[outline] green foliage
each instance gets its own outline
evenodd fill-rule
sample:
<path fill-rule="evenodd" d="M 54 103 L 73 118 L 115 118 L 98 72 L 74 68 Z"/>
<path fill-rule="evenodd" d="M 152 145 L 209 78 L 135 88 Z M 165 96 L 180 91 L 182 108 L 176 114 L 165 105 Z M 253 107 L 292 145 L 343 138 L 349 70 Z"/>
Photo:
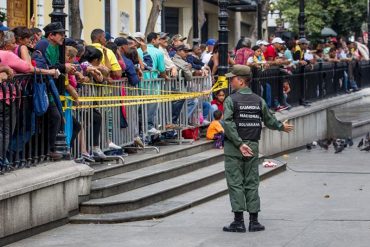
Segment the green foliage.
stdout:
<path fill-rule="evenodd" d="M 0 9 L 0 22 L 2 22 L 6 21 L 7 17 L 6 14 L 5 9 L 1 8 Z"/>
<path fill-rule="evenodd" d="M 323 27 L 330 27 L 336 31 L 341 36 L 347 36 L 354 32 L 357 34 L 361 31 L 361 27 L 364 22 L 366 22 L 367 14 L 367 0 L 305 0 L 306 33 L 317 37 Z M 286 22 L 290 22 L 290 29 L 295 32 L 298 32 L 299 0 L 280 0 L 274 5 L 274 9 L 281 11 Z"/>

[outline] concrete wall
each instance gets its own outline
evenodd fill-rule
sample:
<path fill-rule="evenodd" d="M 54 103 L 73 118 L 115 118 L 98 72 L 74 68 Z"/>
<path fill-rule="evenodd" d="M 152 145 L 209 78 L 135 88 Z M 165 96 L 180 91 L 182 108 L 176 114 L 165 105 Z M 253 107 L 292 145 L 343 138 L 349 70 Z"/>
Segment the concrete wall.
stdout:
<path fill-rule="evenodd" d="M 328 137 L 328 125 L 327 121 L 328 113 L 327 111 L 331 109 L 343 108 L 358 104 L 362 102 L 368 102 L 370 93 L 370 89 L 364 89 L 359 92 L 353 94 L 334 97 L 329 99 L 321 100 L 312 104 L 312 106 L 307 108 L 301 107 L 294 107 L 290 112 L 276 113 L 277 118 L 282 121 L 287 120 L 295 126 L 295 130 L 289 134 L 282 132 L 270 130 L 264 127 L 262 132 L 259 150 L 260 153 L 266 156 L 285 152 L 305 145 L 315 140 Z"/>
<path fill-rule="evenodd" d="M 67 162 L 48 163 L 47 165 L 40 165 L 34 168 L 18 170 L 7 174 L 1 177 L 0 184 L 0 246 L 15 241 L 28 235 L 28 231 L 68 218 L 71 212 L 77 212 L 79 205 L 79 196 L 87 196 L 90 192 L 91 180 L 94 170 L 88 166 L 69 161 Z"/>

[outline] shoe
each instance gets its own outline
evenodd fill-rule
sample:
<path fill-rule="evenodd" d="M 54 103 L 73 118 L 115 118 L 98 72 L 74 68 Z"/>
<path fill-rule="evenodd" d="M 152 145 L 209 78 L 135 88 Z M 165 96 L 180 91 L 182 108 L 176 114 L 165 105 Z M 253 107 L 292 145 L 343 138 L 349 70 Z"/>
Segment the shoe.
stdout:
<path fill-rule="evenodd" d="M 119 146 L 112 142 L 110 142 L 108 146 L 109 146 L 110 149 L 117 149 L 118 150 L 123 148 Z"/>
<path fill-rule="evenodd" d="M 280 106 L 280 111 L 286 110 L 290 107 L 287 106 Z"/>
<path fill-rule="evenodd" d="M 310 104 L 305 101 L 301 101 L 300 104 L 301 105 L 307 107 L 312 106 Z"/>
<path fill-rule="evenodd" d="M 245 226 L 244 221 L 236 221 L 234 220 L 229 226 L 225 226 L 223 227 L 223 231 L 228 232 L 246 232 L 246 230 Z"/>
<path fill-rule="evenodd" d="M 161 132 L 155 128 L 154 127 L 150 129 L 149 128 L 148 133 L 153 135 L 157 135 L 161 134 Z"/>
<path fill-rule="evenodd" d="M 93 157 L 96 157 L 102 159 L 106 159 L 107 157 L 102 151 L 99 147 L 95 147 L 97 148 L 94 148 L 93 153 Z"/>
<path fill-rule="evenodd" d="M 86 153 L 82 153 L 84 154 L 81 154 L 81 158 L 88 162 L 91 162 L 92 163 L 96 161 L 94 160 L 93 157 Z"/>
<path fill-rule="evenodd" d="M 138 136 L 134 138 L 134 144 L 139 147 L 144 148 L 144 144 L 139 136 Z"/>
<path fill-rule="evenodd" d="M 51 159 L 55 161 L 60 160 L 64 157 L 63 156 L 61 153 L 55 152 L 49 152 L 48 155 Z"/>
<path fill-rule="evenodd" d="M 257 221 L 253 222 L 255 221 L 251 221 L 249 224 L 249 230 L 248 228 L 249 232 L 251 232 L 264 231 L 265 229 L 266 228 Z"/>
<path fill-rule="evenodd" d="M 248 228 L 249 232 L 265 231 L 265 227 L 258 222 L 258 213 L 250 213 L 250 217 L 249 230 Z"/>
<path fill-rule="evenodd" d="M 206 126 L 210 125 L 210 121 L 206 120 L 203 120 L 202 125 L 202 126 Z"/>
<path fill-rule="evenodd" d="M 276 112 L 280 112 L 281 111 L 281 107 L 279 106 L 277 107 L 275 107 L 274 110 Z"/>

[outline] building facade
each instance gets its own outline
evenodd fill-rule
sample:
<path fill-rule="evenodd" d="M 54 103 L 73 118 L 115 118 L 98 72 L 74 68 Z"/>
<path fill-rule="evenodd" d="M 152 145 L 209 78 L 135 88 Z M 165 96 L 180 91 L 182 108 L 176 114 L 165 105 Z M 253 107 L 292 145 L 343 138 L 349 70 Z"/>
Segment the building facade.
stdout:
<path fill-rule="evenodd" d="M 96 28 L 100 28 L 110 33 L 114 37 L 138 31 L 145 32 L 146 25 L 148 20 L 152 5 L 152 0 L 80 0 L 79 3 L 81 19 L 84 27 L 82 33 L 82 38 L 88 41 L 91 31 Z M 31 16 L 34 15 L 36 19 L 36 27 L 42 28 L 51 21 L 49 15 L 52 11 L 52 0 L 0 0 L 0 8 L 5 9 L 8 16 L 8 22 L 6 23 L 9 27 L 20 26 L 28 26 Z M 191 29 L 193 24 L 193 1 L 189 0 L 165 0 L 163 9 L 164 16 L 159 16 L 156 27 L 156 31 L 164 31 L 168 32 L 172 35 L 178 33 L 183 35 L 192 37 Z M 234 46 L 241 36 L 251 37 L 255 36 L 256 12 L 243 12 L 229 11 L 229 41 L 230 47 Z M 217 1 L 208 1 L 204 0 L 204 9 L 206 21 L 201 29 L 201 38 L 204 43 L 207 38 L 218 38 L 218 10 Z M 69 13 L 69 0 L 66 0 L 64 13 Z M 66 23 L 67 29 L 71 30 L 68 19 L 67 17 Z"/>

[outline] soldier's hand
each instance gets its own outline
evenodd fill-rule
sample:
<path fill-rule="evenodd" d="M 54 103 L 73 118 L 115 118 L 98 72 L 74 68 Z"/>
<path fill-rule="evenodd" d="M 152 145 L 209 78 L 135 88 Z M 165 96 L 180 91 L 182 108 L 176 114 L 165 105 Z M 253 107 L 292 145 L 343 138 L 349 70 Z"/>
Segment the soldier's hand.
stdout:
<path fill-rule="evenodd" d="M 252 157 L 253 155 L 252 149 L 247 145 L 246 144 L 242 144 L 239 149 L 240 149 L 241 152 L 244 157 Z"/>
<path fill-rule="evenodd" d="M 292 132 L 290 131 L 294 130 L 294 126 L 290 124 L 288 124 L 288 120 L 285 120 L 283 123 L 283 131 L 287 133 Z"/>

